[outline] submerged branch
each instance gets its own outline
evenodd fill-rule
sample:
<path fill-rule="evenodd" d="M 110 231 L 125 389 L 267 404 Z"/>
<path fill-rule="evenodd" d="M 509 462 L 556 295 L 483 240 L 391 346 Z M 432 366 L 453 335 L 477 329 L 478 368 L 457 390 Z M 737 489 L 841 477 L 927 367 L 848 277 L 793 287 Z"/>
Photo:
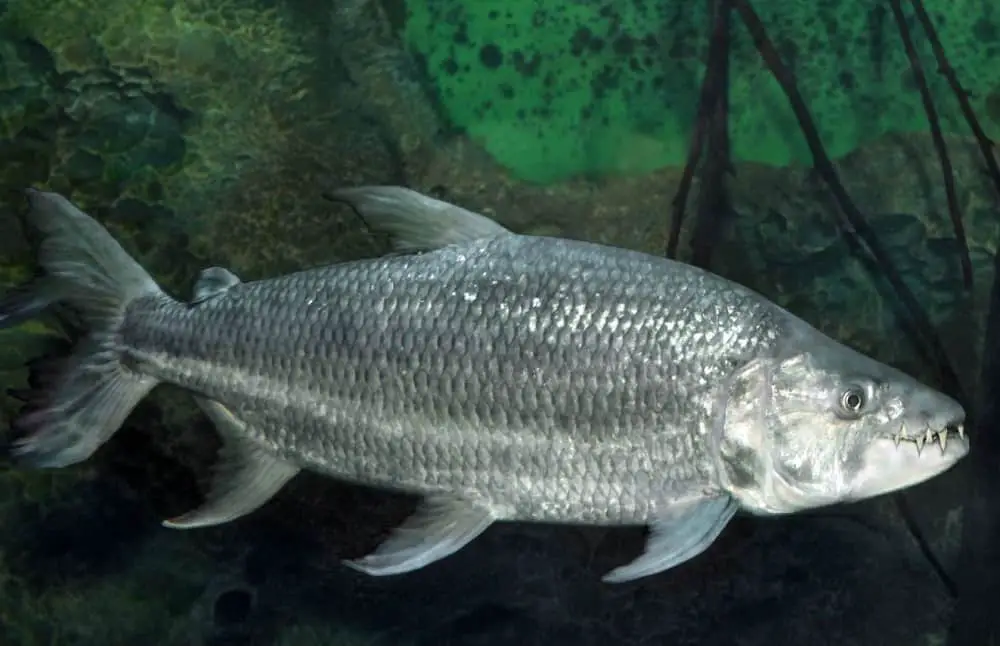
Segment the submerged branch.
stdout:
<path fill-rule="evenodd" d="M 978 143 L 997 194 L 996 198 L 1000 201 L 1000 169 L 993 151 L 995 144 L 983 130 L 970 103 L 968 94 L 961 85 L 954 70 L 949 62 L 932 21 L 927 13 L 922 0 L 910 0 L 915 12 L 930 42 L 938 67 L 938 72 L 944 76 L 951 87 L 960 105 L 961 110 Z"/>
<path fill-rule="evenodd" d="M 719 96 L 728 80 L 728 33 L 729 25 L 725 14 L 729 13 L 728 0 L 707 0 L 709 7 L 709 15 L 715 17 L 711 28 L 705 73 L 702 83 L 693 132 L 685 167 L 675 196 L 672 202 L 672 213 L 670 230 L 666 250 L 667 257 L 675 259 L 689 194 L 693 179 L 705 147 L 705 139 L 710 130 Z M 718 5 L 723 1 L 726 5 L 724 10 Z"/>
<path fill-rule="evenodd" d="M 930 127 L 932 137 L 941 165 L 949 212 L 956 238 L 960 246 L 960 257 L 965 288 L 971 288 L 973 284 L 973 271 L 967 239 L 963 224 L 955 186 L 953 169 L 941 129 L 938 116 L 919 56 L 911 37 L 901 5 L 901 0 L 889 0 L 912 71 L 918 87 Z"/>
<path fill-rule="evenodd" d="M 688 197 L 696 168 L 700 160 L 703 148 L 704 133 L 706 129 L 706 120 L 702 115 L 702 105 L 705 101 L 705 93 L 706 85 L 703 81 L 702 92 L 702 99 L 699 103 L 698 112 L 693 131 L 685 167 L 674 198 L 672 202 L 672 214 L 668 239 L 665 253 L 668 258 L 676 259 L 680 233 L 681 231 Z"/>
<path fill-rule="evenodd" d="M 929 318 L 894 266 L 861 212 L 854 203 L 840 180 L 838 172 L 823 147 L 817 128 L 789 70 L 782 62 L 760 19 L 748 0 L 732 0 L 765 63 L 784 91 L 796 116 L 813 158 L 815 170 L 824 180 L 837 202 L 843 217 L 839 220 L 852 247 L 863 253 L 867 249 L 890 284 L 909 316 L 903 320 L 923 343 L 918 343 L 919 350 L 928 353 L 927 357 L 936 368 L 943 390 L 962 402 L 966 400 L 960 383 L 941 342 Z"/>
<path fill-rule="evenodd" d="M 959 597 L 958 587 L 954 579 L 936 554 L 930 541 L 925 535 L 916 517 L 905 494 L 897 491 L 893 496 L 893 500 L 908 531 L 916 543 L 918 549 L 933 571 L 951 598 L 955 599 Z"/>
<path fill-rule="evenodd" d="M 712 45 L 715 60 L 710 59 L 715 68 L 713 81 L 715 85 L 714 100 L 706 116 L 708 129 L 706 147 L 706 159 L 703 167 L 698 209 L 691 243 L 692 251 L 692 264 L 704 268 L 709 268 L 715 244 L 721 236 L 723 227 L 733 211 L 727 184 L 727 176 L 732 172 L 731 149 L 729 133 L 729 75 L 731 8 L 731 0 L 714 0 L 715 14 Z"/>

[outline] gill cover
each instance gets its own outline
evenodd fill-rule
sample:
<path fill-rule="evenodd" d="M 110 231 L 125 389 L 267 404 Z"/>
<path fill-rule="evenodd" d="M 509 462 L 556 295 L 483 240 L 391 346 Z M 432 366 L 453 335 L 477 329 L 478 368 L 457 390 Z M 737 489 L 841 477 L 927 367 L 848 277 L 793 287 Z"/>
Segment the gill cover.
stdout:
<path fill-rule="evenodd" d="M 808 353 L 799 353 L 787 358 L 763 358 L 752 360 L 734 374 L 720 394 L 716 406 L 714 440 L 717 469 L 723 487 L 738 500 L 745 511 L 758 514 L 783 514 L 833 503 L 844 497 L 839 454 L 845 444 L 838 432 L 845 430 L 835 421 L 831 399 L 838 389 L 814 365 L 814 358 Z"/>

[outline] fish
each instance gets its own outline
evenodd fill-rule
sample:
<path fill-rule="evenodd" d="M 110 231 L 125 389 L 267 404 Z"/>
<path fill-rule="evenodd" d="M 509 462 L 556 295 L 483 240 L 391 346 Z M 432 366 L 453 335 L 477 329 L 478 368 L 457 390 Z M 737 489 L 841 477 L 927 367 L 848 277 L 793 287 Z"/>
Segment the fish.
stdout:
<path fill-rule="evenodd" d="M 26 224 L 38 231 L 40 278 L 0 300 L 0 325 L 14 325 L 59 305 L 77 314 L 85 334 L 47 381 L 35 380 L 35 405 L 19 412 L 10 451 L 19 468 L 62 468 L 84 461 L 115 434 L 138 403 L 160 383 L 182 388 L 211 421 L 223 441 L 203 503 L 163 524 L 177 530 L 232 522 L 264 506 L 300 471 L 419 497 L 418 508 L 369 553 L 343 564 L 373 577 L 412 572 L 451 556 L 498 522 L 648 527 L 643 552 L 601 576 L 608 583 L 632 581 L 670 570 L 708 550 L 736 514 L 780 516 L 874 497 L 916 485 L 948 470 L 969 452 L 964 410 L 956 400 L 836 340 L 747 287 L 703 269 L 642 252 L 579 240 L 516 233 L 486 216 L 399 185 L 342 187 L 330 194 L 391 240 L 394 252 L 247 282 L 221 266 L 202 269 L 188 298 L 170 296 L 103 226 L 60 194 L 28 188 Z"/>

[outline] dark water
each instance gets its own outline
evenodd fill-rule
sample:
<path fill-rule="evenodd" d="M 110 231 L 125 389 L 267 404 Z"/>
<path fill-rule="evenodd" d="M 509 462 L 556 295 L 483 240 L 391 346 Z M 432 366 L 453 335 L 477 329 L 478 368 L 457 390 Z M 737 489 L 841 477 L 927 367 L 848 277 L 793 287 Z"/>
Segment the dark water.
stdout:
<path fill-rule="evenodd" d="M 103 223 L 170 291 L 187 295 L 200 268 L 225 265 L 248 279 L 387 251 L 353 216 L 322 198 L 325 190 L 344 185 L 402 184 L 494 217 L 516 231 L 588 239 L 663 255 L 679 213 L 674 207 L 696 131 L 703 132 L 701 157 L 678 230 L 677 255 L 752 287 L 836 337 L 962 398 L 973 418 L 971 455 L 952 471 L 899 495 L 782 519 L 738 518 L 704 555 L 668 573 L 623 586 L 602 585 L 599 575 L 640 551 L 644 530 L 498 525 L 456 555 L 409 575 L 374 580 L 343 567 L 340 559 L 367 553 L 413 509 L 413 500 L 301 474 L 263 509 L 234 523 L 187 533 L 164 529 L 159 522 L 199 504 L 219 444 L 186 395 L 164 388 L 142 403 L 114 439 L 85 464 L 53 472 L 0 467 L 0 645 L 442 645 L 579 644 L 984 646 L 997 638 L 997 471 L 995 261 L 1000 225 L 1000 194 L 913 1 L 899 3 L 953 171 L 954 214 L 925 104 L 891 1 L 755 2 L 360 0 L 9 0 L 0 6 L 0 278 L 9 287 L 35 271 L 32 241 L 19 223 L 26 185 L 62 192 Z M 986 137 L 1000 137 L 1000 11 L 987 1 L 924 1 L 927 17 Z M 66 354 L 68 331 L 49 319 L 0 332 L 0 368 L 4 387 L 24 388 L 29 360 Z M 830 166 L 817 161 L 801 119 L 768 63 L 775 59 L 794 82 Z M 745 8 L 755 8 L 775 56 L 762 59 Z M 20 409 L 17 397 L 4 397 L 0 411 L 5 431 Z M 871 240 L 885 253 L 872 260 Z"/>

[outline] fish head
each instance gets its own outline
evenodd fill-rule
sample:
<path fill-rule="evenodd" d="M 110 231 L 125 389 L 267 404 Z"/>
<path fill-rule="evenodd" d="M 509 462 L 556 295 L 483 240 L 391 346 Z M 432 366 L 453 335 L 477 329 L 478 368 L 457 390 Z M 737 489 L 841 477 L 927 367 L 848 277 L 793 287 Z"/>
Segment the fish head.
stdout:
<path fill-rule="evenodd" d="M 793 318 L 771 356 L 754 359 L 737 370 L 719 401 L 713 445 L 721 484 L 751 513 L 780 514 L 873 497 L 915 485 L 946 471 L 970 451 L 963 427 L 966 415 L 960 403 L 894 368 L 881 363 L 827 337 L 804 322 Z"/>

